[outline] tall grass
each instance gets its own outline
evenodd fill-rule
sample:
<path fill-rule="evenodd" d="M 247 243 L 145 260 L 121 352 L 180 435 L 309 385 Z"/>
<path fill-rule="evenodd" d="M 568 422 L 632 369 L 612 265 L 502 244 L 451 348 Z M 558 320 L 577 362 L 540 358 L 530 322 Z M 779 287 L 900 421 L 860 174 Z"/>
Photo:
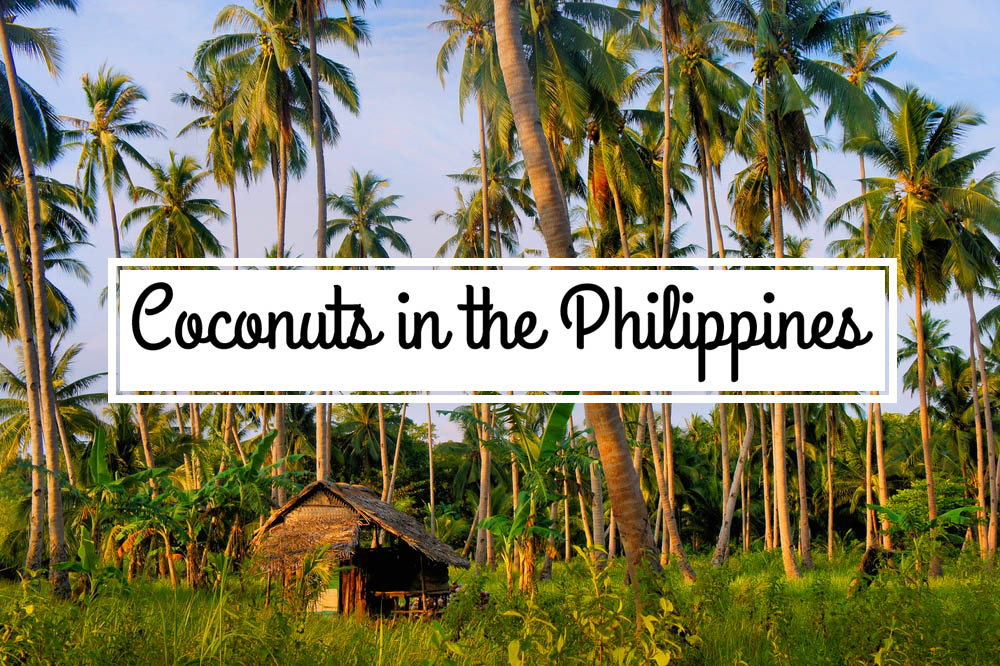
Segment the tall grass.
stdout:
<path fill-rule="evenodd" d="M 466 587 L 439 620 L 378 621 L 303 613 L 278 599 L 265 608 L 262 586 L 257 581 L 232 575 L 213 591 L 196 592 L 155 582 L 107 586 L 86 601 L 56 602 L 43 591 L 10 583 L 0 585 L 0 664 L 349 664 L 543 664 L 652 663 L 652 654 L 669 655 L 673 664 L 1000 664 L 1000 576 L 969 560 L 952 561 L 947 577 L 926 584 L 892 572 L 880 576 L 867 590 L 848 598 L 847 591 L 853 572 L 850 562 L 822 563 L 802 581 L 785 582 L 776 558 L 755 554 L 735 557 L 724 570 L 713 571 L 696 559 L 699 581 L 686 587 L 676 573 L 668 570 L 660 591 L 646 590 L 643 612 L 652 628 L 636 636 L 633 597 L 618 564 L 597 575 L 580 560 L 555 567 L 553 581 L 542 583 L 535 600 L 506 596 L 504 571 L 476 580 L 468 572 L 455 572 Z"/>

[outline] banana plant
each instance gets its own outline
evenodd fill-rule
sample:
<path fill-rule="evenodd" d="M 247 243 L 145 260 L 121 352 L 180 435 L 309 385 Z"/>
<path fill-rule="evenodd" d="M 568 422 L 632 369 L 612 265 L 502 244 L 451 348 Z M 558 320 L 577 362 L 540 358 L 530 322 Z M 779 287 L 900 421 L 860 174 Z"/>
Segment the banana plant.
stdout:
<path fill-rule="evenodd" d="M 521 472 L 521 487 L 518 493 L 517 508 L 512 516 L 494 516 L 483 522 L 483 527 L 500 537 L 501 554 L 507 566 L 509 592 L 513 589 L 513 563 L 515 546 L 519 552 L 521 564 L 521 590 L 533 595 L 535 588 L 534 564 L 536 543 L 540 538 L 559 537 L 547 517 L 538 513 L 538 506 L 547 506 L 561 498 L 558 481 L 561 467 L 567 465 L 567 458 L 576 454 L 569 450 L 573 437 L 567 437 L 567 428 L 575 403 L 557 403 L 549 412 L 541 436 L 530 428 L 521 426 L 526 419 L 515 418 L 516 407 L 511 405 L 497 415 L 514 427 L 505 430 L 499 427 L 490 445 L 513 457 Z"/>

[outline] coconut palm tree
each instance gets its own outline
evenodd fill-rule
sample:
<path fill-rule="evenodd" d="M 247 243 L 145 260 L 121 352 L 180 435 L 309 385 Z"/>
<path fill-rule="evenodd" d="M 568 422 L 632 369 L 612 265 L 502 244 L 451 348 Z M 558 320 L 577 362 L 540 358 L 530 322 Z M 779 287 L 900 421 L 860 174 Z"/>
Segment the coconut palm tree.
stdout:
<path fill-rule="evenodd" d="M 30 139 L 28 133 L 39 128 L 39 124 L 30 124 L 30 118 L 39 118 L 36 111 L 25 112 L 13 54 L 14 45 L 30 56 L 41 56 L 51 74 L 57 74 L 60 55 L 59 45 L 49 30 L 35 30 L 13 25 L 13 15 L 21 16 L 47 6 L 75 10 L 75 0 L 4 0 L 0 5 L 0 44 L 11 104 L 8 128 L 12 125 L 24 180 L 32 264 L 33 309 L 35 333 L 34 340 L 27 332 L 31 320 L 27 308 L 27 292 L 20 267 L 14 267 L 20 262 L 12 259 L 11 266 L 15 279 L 18 306 L 27 363 L 28 391 L 33 392 L 34 377 L 38 377 L 40 417 L 34 432 L 44 433 L 44 440 L 53 444 L 57 436 L 55 395 L 53 380 L 49 322 L 45 292 L 44 257 L 41 207 L 38 195 L 33 148 L 53 144 Z M 65 561 L 66 555 L 62 502 L 58 474 L 58 456 L 50 453 L 48 457 L 48 484 L 50 576 L 55 594 L 61 598 L 69 595 L 68 573 L 55 565 Z M 32 537 L 29 541 L 27 566 L 37 565 L 40 555 L 41 514 L 40 505 L 40 484 L 33 483 Z M 21 257 L 5 210 L 1 217 L 5 245 L 11 257 Z M 41 446 L 42 435 L 33 440 L 33 458 L 44 464 L 41 451 L 34 449 Z M 37 375 L 31 359 L 33 355 L 37 362 Z M 40 152 L 41 159 L 52 155 Z"/>
<path fill-rule="evenodd" d="M 46 240 L 44 248 L 46 273 L 58 271 L 76 278 L 85 284 L 89 284 L 91 276 L 85 264 L 73 256 L 78 249 L 89 244 L 81 241 L 70 241 Z M 77 311 L 68 295 L 47 277 L 45 285 L 49 316 L 49 327 L 55 333 L 64 333 L 77 322 Z M 13 291 L 0 286 L 0 302 L 3 308 L 0 314 L 0 334 L 9 340 L 18 337 L 18 322 Z M 11 283 L 11 261 L 5 253 L 0 259 L 0 281 Z M 30 269 L 31 265 L 30 255 L 21 258 L 21 265 Z M 27 292 L 31 295 L 31 287 Z"/>
<path fill-rule="evenodd" d="M 968 197 L 964 205 L 947 209 L 947 228 L 950 238 L 949 252 L 946 258 L 946 265 L 958 289 L 965 297 L 968 309 L 977 365 L 980 376 L 984 414 L 992 414 L 991 403 L 988 387 L 990 382 L 974 304 L 974 295 L 984 295 L 987 286 L 997 283 L 1000 276 L 997 265 L 998 250 L 992 239 L 1000 234 L 1000 204 L 997 199 L 996 186 L 1000 174 L 993 173 L 980 180 L 967 182 Z M 992 417 L 984 420 L 989 462 L 990 504 L 988 538 L 988 552 L 991 558 L 997 549 L 997 485 L 995 437 Z"/>
<path fill-rule="evenodd" d="M 675 147 L 680 153 L 690 144 L 693 148 L 702 182 L 706 228 L 706 246 L 711 257 L 712 238 L 709 217 L 711 212 L 716 237 L 717 257 L 725 256 L 724 243 L 715 190 L 715 179 L 718 168 L 731 145 L 741 113 L 740 101 L 747 93 L 748 85 L 722 62 L 720 55 L 722 45 L 719 27 L 715 22 L 704 22 L 682 14 L 679 18 L 681 30 L 681 41 L 675 45 L 680 54 L 672 61 L 671 79 L 674 83 L 674 125 L 679 129 Z M 661 89 L 653 94 L 654 99 L 663 94 Z"/>
<path fill-rule="evenodd" d="M 96 199 L 100 181 L 109 205 L 116 259 L 121 257 L 120 233 L 114 195 L 124 182 L 133 185 L 126 163 L 126 158 L 148 169 L 151 165 L 129 141 L 136 139 L 144 139 L 164 136 L 162 130 L 151 122 L 135 119 L 138 103 L 148 99 L 145 90 L 125 74 L 106 65 L 100 67 L 95 78 L 86 73 L 82 78 L 82 85 L 91 115 L 91 119 L 65 118 L 73 129 L 64 132 L 69 145 L 80 147 L 81 151 L 77 172 L 78 183 L 86 196 Z"/>
<path fill-rule="evenodd" d="M 92 409 L 106 401 L 106 394 L 89 390 L 107 373 L 98 373 L 72 380 L 68 377 L 72 365 L 83 349 L 83 344 L 73 344 L 60 351 L 63 335 L 55 343 L 56 356 L 54 381 L 58 406 L 58 429 L 68 476 L 73 487 L 77 485 L 70 442 L 77 443 L 77 437 L 89 437 L 100 420 Z M 7 466 L 30 440 L 30 426 L 27 408 L 27 386 L 22 353 L 19 349 L 20 365 L 15 371 L 0 363 L 0 386 L 7 395 L 0 402 L 0 465 Z"/>
<path fill-rule="evenodd" d="M 327 258 L 327 208 L 326 175 L 324 151 L 324 141 L 316 138 L 322 137 L 323 109 L 320 88 L 320 56 L 318 50 L 318 35 L 324 32 L 323 22 L 330 22 L 325 15 L 326 0 L 297 0 L 300 21 L 305 22 L 308 38 L 311 133 L 314 147 L 317 190 L 317 258 Z M 327 411 L 329 406 L 319 402 L 316 406 L 317 479 L 329 478 L 330 464 L 330 446 Z M 348 21 L 344 27 L 350 27 L 354 19 L 349 12 L 350 5 L 354 4 L 363 12 L 367 4 L 365 0 L 340 0 Z M 356 54 L 358 43 L 357 39 L 350 39 L 351 44 Z M 379 4 L 379 0 L 372 0 L 375 5 Z"/>
<path fill-rule="evenodd" d="M 651 108 L 658 98 L 661 103 L 663 127 L 661 155 L 661 171 L 663 235 L 660 245 L 663 249 L 663 257 L 667 257 L 671 243 L 673 210 L 671 192 L 674 163 L 678 151 L 673 144 L 671 80 L 673 76 L 671 51 L 675 50 L 681 39 L 681 21 L 686 20 L 692 23 L 706 22 L 711 6 L 706 0 L 636 0 L 643 15 L 649 17 L 651 23 L 655 23 L 659 29 L 659 43 L 662 60 L 660 69 L 661 81 L 658 95 L 654 93 L 650 101 Z"/>
<path fill-rule="evenodd" d="M 885 13 L 869 10 L 848 15 L 842 15 L 842 3 L 835 0 L 723 0 L 719 3 L 723 24 L 728 32 L 725 43 L 735 54 L 752 56 L 756 95 L 751 95 L 746 104 L 763 120 L 762 131 L 769 177 L 776 190 L 774 230 L 776 257 L 783 257 L 782 205 L 799 187 L 796 181 L 801 173 L 810 174 L 813 170 L 811 154 L 815 149 L 806 120 L 806 113 L 815 106 L 814 98 L 835 106 L 842 115 L 859 116 L 870 107 L 870 101 L 845 78 L 812 56 L 831 47 L 840 36 L 849 31 L 862 28 L 875 29 L 889 19 Z"/>
<path fill-rule="evenodd" d="M 489 98 L 491 107 L 504 106 L 502 99 L 504 95 L 496 47 L 496 41 L 492 32 L 493 11 L 492 0 L 447 0 L 440 7 L 450 18 L 432 23 L 431 27 L 444 31 L 447 36 L 437 56 L 437 71 L 443 85 L 451 61 L 464 39 L 465 46 L 459 83 L 460 118 L 471 96 L 475 93 L 479 128 L 479 155 L 489 155 L 486 138 L 486 106 L 483 99 Z M 488 258 L 491 247 L 490 236 L 490 181 L 487 161 L 479 160 L 480 190 L 486 194 L 480 197 L 484 258 Z"/>
<path fill-rule="evenodd" d="M 210 171 L 204 171 L 192 156 L 178 156 L 170 150 L 168 164 L 156 163 L 151 166 L 152 188 L 137 187 L 132 190 L 135 201 L 149 203 L 134 209 L 123 218 L 122 223 L 124 229 L 145 222 L 138 235 L 135 250 L 136 256 L 175 258 L 192 258 L 217 257 L 222 255 L 221 245 L 204 223 L 209 219 L 222 222 L 226 216 L 214 199 L 195 197 L 203 182 L 212 175 Z"/>
<path fill-rule="evenodd" d="M 482 243 L 484 238 L 481 232 L 481 208 L 475 198 L 478 192 L 466 200 L 460 188 L 455 188 L 457 203 L 453 213 L 438 209 L 431 218 L 435 223 L 443 220 L 451 223 L 456 232 L 444 241 L 437 251 L 435 256 L 439 257 L 452 256 L 462 258 L 477 258 L 483 256 Z M 518 246 L 517 235 L 513 230 L 505 230 L 501 228 L 496 234 L 491 235 L 491 242 L 495 247 L 499 245 L 510 255 L 516 252 Z M 497 187 L 492 190 L 496 196 Z M 494 216 L 494 221 L 500 216 Z"/>
<path fill-rule="evenodd" d="M 219 65 L 208 65 L 207 71 L 196 74 L 188 72 L 187 76 L 194 89 L 194 93 L 178 92 L 171 97 L 172 101 L 202 114 L 183 128 L 177 135 L 181 136 L 195 130 L 208 130 L 209 136 L 206 147 L 206 167 L 210 170 L 217 185 L 226 187 L 229 193 L 233 243 L 232 248 L 233 258 L 239 258 L 239 239 L 235 190 L 237 177 L 241 177 L 246 184 L 253 176 L 253 161 L 247 151 L 245 132 L 233 122 L 234 104 L 237 92 L 235 83 Z"/>
<path fill-rule="evenodd" d="M 524 49 L 520 27 L 519 12 L 520 3 L 515 0 L 499 0 L 494 2 L 494 16 L 498 55 L 525 164 L 538 210 L 540 224 L 550 257 L 574 257 L 568 209 L 563 196 L 559 175 L 549 151 L 527 62 L 524 58 Z"/>
<path fill-rule="evenodd" d="M 320 94 L 318 101 L 319 113 L 313 114 L 312 81 L 307 63 L 315 56 L 319 77 L 340 103 L 352 113 L 358 113 L 360 100 L 353 74 L 347 67 L 318 54 L 302 42 L 303 31 L 297 0 L 255 0 L 254 11 L 238 5 L 225 6 L 216 17 L 214 28 L 216 32 L 231 28 L 239 31 L 214 37 L 199 45 L 195 55 L 195 68 L 204 72 L 215 64 L 237 81 L 238 92 L 234 104 L 233 116 L 236 123 L 246 125 L 248 149 L 257 156 L 265 146 L 270 151 L 276 186 L 277 241 L 279 255 L 285 251 L 285 221 L 288 177 L 297 153 L 302 153 L 293 129 L 296 123 L 313 132 L 312 115 L 322 118 L 320 142 L 338 140 L 339 131 L 332 111 Z M 354 49 L 369 40 L 367 24 L 358 17 L 314 18 L 310 23 L 314 30 L 313 40 L 323 44 L 338 43 Z"/>
<path fill-rule="evenodd" d="M 342 235 L 343 241 L 335 256 L 358 258 L 385 258 L 389 256 L 385 245 L 406 256 L 411 256 L 411 249 L 404 236 L 395 230 L 395 224 L 411 221 L 406 217 L 390 214 L 391 210 L 397 208 L 401 195 L 383 195 L 383 191 L 389 186 L 389 180 L 376 176 L 372 170 L 363 175 L 352 167 L 350 175 L 351 183 L 343 195 L 330 194 L 326 205 L 346 216 L 328 220 L 327 226 L 328 242 Z"/>
<path fill-rule="evenodd" d="M 473 185 L 482 183 L 482 173 L 485 166 L 488 202 L 485 219 L 482 212 L 482 199 L 484 190 L 482 186 L 473 194 L 471 223 L 481 230 L 484 219 L 495 227 L 495 233 L 483 234 L 483 239 L 491 242 L 490 255 L 501 256 L 506 248 L 508 256 L 515 250 L 518 235 L 521 230 L 523 217 L 531 218 L 535 216 L 534 203 L 530 195 L 530 187 L 523 173 L 523 161 L 511 159 L 504 151 L 496 147 L 487 151 L 487 158 L 484 165 L 478 152 L 473 155 L 474 166 L 461 173 L 447 175 L 450 179 L 460 184 Z M 477 244 L 482 253 L 481 243 Z"/>
<path fill-rule="evenodd" d="M 983 123 L 983 117 L 966 106 L 958 105 L 943 108 L 911 86 L 902 95 L 875 137 L 858 143 L 857 150 L 877 164 L 888 176 L 867 179 L 868 193 L 854 199 L 834 211 L 830 218 L 844 217 L 868 205 L 880 205 L 887 223 L 882 225 L 872 242 L 872 250 L 877 255 L 895 257 L 899 263 L 901 291 L 905 289 L 914 295 L 921 436 L 927 485 L 929 517 L 937 517 L 931 462 L 931 427 L 927 404 L 927 371 L 923 310 L 924 302 L 944 299 L 951 282 L 946 263 L 952 241 L 947 226 L 948 211 L 962 209 L 983 210 L 979 196 L 965 185 L 970 173 L 990 152 L 980 151 L 961 156 L 956 153 L 967 128 Z M 935 559 L 934 570 L 939 573 L 940 563 Z"/>
<path fill-rule="evenodd" d="M 900 26 L 894 26 L 885 31 L 879 32 L 861 24 L 856 24 L 835 39 L 831 50 L 839 61 L 825 63 L 829 68 L 843 76 L 873 102 L 868 108 L 854 108 L 833 104 L 829 106 L 826 117 L 828 127 L 834 117 L 838 117 L 844 129 L 844 148 L 849 148 L 852 138 L 871 135 L 875 129 L 879 115 L 889 106 L 881 94 L 896 96 L 900 92 L 898 88 L 880 75 L 889 67 L 895 58 L 895 52 L 884 56 L 883 51 L 890 41 L 905 32 Z M 876 460 L 879 480 L 879 504 L 885 506 L 889 500 L 885 490 L 886 480 L 881 405 L 875 402 L 870 411 L 874 420 Z M 866 206 L 863 211 L 863 225 L 864 257 L 870 257 L 871 239 L 871 208 Z M 864 156 L 859 154 L 859 165 L 862 195 L 866 192 L 866 173 Z M 882 523 L 885 547 L 889 547 L 889 520 L 883 517 Z M 868 480 L 869 495 L 872 480 Z M 874 519 L 869 513 L 869 523 Z M 869 541 L 873 531 L 869 529 Z"/>
<path fill-rule="evenodd" d="M 498 54 L 527 171 L 536 202 L 541 229 L 550 257 L 574 257 L 568 210 L 554 162 L 548 148 L 523 47 L 519 26 L 519 4 L 513 0 L 498 0 L 494 5 Z M 634 570 L 644 561 L 654 568 L 659 566 L 655 553 L 655 545 L 646 509 L 631 460 L 631 455 L 620 417 L 614 404 L 587 404 L 586 409 L 588 419 L 593 427 L 607 476 L 609 489 L 619 522 L 630 568 Z"/>

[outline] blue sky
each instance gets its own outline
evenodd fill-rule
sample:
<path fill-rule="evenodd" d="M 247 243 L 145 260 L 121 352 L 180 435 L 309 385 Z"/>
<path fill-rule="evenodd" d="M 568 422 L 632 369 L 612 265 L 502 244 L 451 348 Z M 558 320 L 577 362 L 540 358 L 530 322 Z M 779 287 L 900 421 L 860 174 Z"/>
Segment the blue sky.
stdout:
<path fill-rule="evenodd" d="M 329 49 L 326 54 L 354 69 L 363 104 L 358 118 L 339 112 L 342 140 L 327 152 L 327 191 L 343 192 L 351 166 L 391 179 L 392 191 L 404 195 L 400 213 L 414 220 L 402 227 L 417 256 L 432 256 L 451 230 L 430 220 L 435 211 L 454 207 L 454 186 L 446 175 L 469 167 L 478 142 L 474 116 L 461 122 L 453 77 L 443 89 L 435 71 L 435 58 L 443 36 L 427 26 L 441 17 L 438 2 L 386 0 L 368 14 L 374 40 L 357 57 L 345 50 Z M 163 126 L 167 139 L 139 142 L 140 150 L 151 160 L 166 160 L 168 149 L 202 158 L 204 148 L 199 136 L 174 137 L 192 118 L 190 112 L 171 103 L 170 95 L 186 86 L 185 74 L 197 45 L 211 35 L 214 17 L 226 3 L 207 0 L 81 0 L 77 15 L 48 11 L 23 19 L 28 25 L 56 27 L 66 46 L 62 76 L 53 80 L 40 65 L 19 61 L 19 74 L 38 88 L 63 115 L 87 116 L 79 79 L 105 62 L 129 74 L 148 91 L 149 101 L 140 108 L 141 117 Z M 1000 81 L 994 64 L 1000 52 L 994 27 L 1000 23 L 1000 3 L 969 0 L 932 1 L 884 0 L 876 4 L 908 31 L 894 43 L 900 55 L 887 77 L 900 84 L 912 82 L 945 104 L 960 101 L 971 104 L 995 123 L 973 130 L 967 144 L 969 150 L 1000 145 Z M 80 254 L 95 276 L 88 288 L 63 275 L 53 278 L 73 296 L 81 321 L 68 337 L 88 345 L 76 369 L 80 374 L 106 371 L 106 312 L 98 307 L 98 294 L 106 283 L 105 260 L 113 254 L 106 200 L 99 203 L 100 218 L 91 235 L 92 246 Z M 261 256 L 274 239 L 273 191 L 268 180 L 238 192 L 241 256 Z M 314 252 L 315 176 L 311 171 L 290 186 L 288 242 L 295 252 L 307 256 Z M 818 156 L 819 165 L 833 180 L 839 192 L 825 209 L 858 194 L 857 158 L 826 151 Z M 952 319 L 952 343 L 965 347 L 968 339 L 968 316 L 963 302 L 932 306 L 934 314 Z M 702 244 L 700 196 L 693 196 L 691 218 L 683 211 L 681 222 L 691 221 L 688 242 Z M 792 234 L 813 236 L 812 256 L 825 256 L 825 241 L 819 220 Z M 75 176 L 76 154 L 60 162 L 50 175 L 71 182 Z M 913 302 L 900 303 L 900 331 L 904 333 Z M 541 238 L 526 231 L 523 246 L 542 248 Z M 207 187 L 206 195 L 217 197 L 228 211 L 228 194 Z M 131 207 L 123 193 L 116 198 L 120 216 Z M 916 402 L 906 396 L 896 409 L 911 410 Z M 983 172 L 1000 168 L 997 157 L 992 155 Z M 230 239 L 229 225 L 216 231 L 220 239 Z M 678 405 L 674 412 L 681 418 L 693 408 Z M 724 219 L 729 215 L 724 199 L 719 201 Z M 134 238 L 134 231 L 122 240 L 126 248 Z M 6 363 L 12 356 L 9 350 L 0 355 Z M 735 163 L 722 176 L 727 183 Z M 823 131 L 817 118 L 812 131 Z"/>

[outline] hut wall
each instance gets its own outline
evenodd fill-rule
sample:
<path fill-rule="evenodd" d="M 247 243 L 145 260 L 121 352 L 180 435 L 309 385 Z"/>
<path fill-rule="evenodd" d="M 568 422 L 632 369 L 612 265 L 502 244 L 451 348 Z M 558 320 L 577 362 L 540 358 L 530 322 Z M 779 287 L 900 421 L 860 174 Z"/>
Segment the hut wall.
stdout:
<path fill-rule="evenodd" d="M 360 549 L 356 552 L 353 562 L 366 573 L 368 590 L 374 592 L 405 591 L 431 591 L 448 589 L 449 585 L 447 565 L 431 561 L 420 553 L 406 545 L 398 545 L 390 548 Z"/>

